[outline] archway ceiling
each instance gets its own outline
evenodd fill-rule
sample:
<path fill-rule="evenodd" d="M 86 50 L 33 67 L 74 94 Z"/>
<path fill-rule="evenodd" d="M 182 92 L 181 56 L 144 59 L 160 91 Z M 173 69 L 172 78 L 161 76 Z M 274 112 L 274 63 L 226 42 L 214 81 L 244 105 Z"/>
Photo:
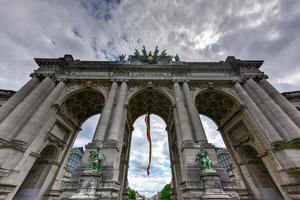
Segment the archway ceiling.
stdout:
<path fill-rule="evenodd" d="M 172 105 L 170 101 L 166 96 L 159 92 L 151 89 L 148 90 L 140 92 L 132 97 L 129 103 L 129 113 L 131 117 L 132 123 L 140 116 L 147 113 L 149 108 L 151 114 L 155 114 L 163 118 L 167 125 L 168 124 L 172 118 Z"/>
<path fill-rule="evenodd" d="M 206 115 L 207 116 L 214 120 L 217 124 L 217 125 L 221 125 L 224 120 L 228 119 L 238 108 L 238 104 L 230 98 L 227 96 L 219 92 L 211 91 L 207 91 L 200 94 L 196 97 L 196 106 L 200 114 Z"/>
<path fill-rule="evenodd" d="M 84 91 L 73 95 L 66 100 L 62 105 L 62 111 L 64 115 L 70 119 L 75 123 L 79 125 L 84 121 L 91 116 L 96 114 L 101 113 L 104 103 L 104 98 L 101 93 L 92 90 L 90 91 Z"/>

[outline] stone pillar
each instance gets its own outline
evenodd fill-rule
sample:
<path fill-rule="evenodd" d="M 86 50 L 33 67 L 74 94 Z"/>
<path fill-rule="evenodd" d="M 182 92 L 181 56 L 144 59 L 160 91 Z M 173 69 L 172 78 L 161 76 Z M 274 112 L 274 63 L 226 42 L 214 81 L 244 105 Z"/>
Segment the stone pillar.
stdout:
<path fill-rule="evenodd" d="M 294 122 L 300 127 L 300 113 L 295 107 L 295 106 L 290 103 L 280 92 L 269 83 L 266 79 L 263 79 L 259 82 L 272 99 L 279 105 Z"/>
<path fill-rule="evenodd" d="M 13 141 L 17 143 L 20 143 L 25 145 L 32 141 L 33 139 L 42 127 L 49 113 L 49 110 L 53 104 L 58 98 L 63 90 L 66 84 L 62 81 L 60 81 L 45 100 L 39 108 L 30 119 L 15 138 Z"/>
<path fill-rule="evenodd" d="M 38 83 L 39 79 L 35 77 L 34 77 L 29 81 L 15 94 L 0 108 L 0 122 L 3 121 L 6 116 L 8 116 L 11 111 L 27 96 L 37 83 Z"/>
<path fill-rule="evenodd" d="M 234 86 L 235 89 L 240 98 L 243 102 L 247 106 L 248 110 L 252 116 L 253 120 L 256 122 L 260 129 L 262 131 L 266 138 L 268 143 L 272 143 L 271 144 L 276 142 L 283 141 L 283 140 L 279 134 L 274 128 L 254 102 L 248 95 L 247 93 L 240 84 L 241 83 L 236 83 Z"/>
<path fill-rule="evenodd" d="M 20 121 L 24 119 L 25 116 L 31 113 L 30 110 L 31 110 L 33 106 L 37 106 L 40 101 L 42 101 L 42 98 L 41 98 L 48 89 L 51 84 L 54 84 L 50 77 L 46 77 L 22 102 L 4 119 L 0 125 L 0 140 L 2 139 L 8 141 L 14 137 L 13 133 L 12 135 L 11 133 Z"/>
<path fill-rule="evenodd" d="M 188 110 L 190 115 L 194 131 L 194 135 L 196 142 L 207 143 L 207 139 L 202 123 L 200 119 L 199 114 L 195 106 L 195 103 L 192 98 L 190 91 L 189 86 L 187 82 L 184 82 L 183 85 L 183 90 L 185 97 L 187 105 Z"/>
<path fill-rule="evenodd" d="M 176 134 L 177 142 L 178 150 L 180 150 L 182 141 L 182 134 L 180 129 L 179 118 L 178 120 L 177 110 L 175 106 L 173 107 L 173 111 L 174 125 Z"/>
<path fill-rule="evenodd" d="M 279 132 L 283 138 L 289 142 L 290 141 L 295 139 L 300 138 L 300 130 L 296 125 L 280 108 L 263 90 L 262 88 L 258 86 L 256 82 L 252 79 L 249 79 L 246 83 L 245 85 L 249 87 L 248 91 L 253 91 L 251 95 L 258 106 L 263 110 L 264 110 L 264 114 L 265 114 L 272 124 Z"/>
<path fill-rule="evenodd" d="M 93 140 L 93 142 L 100 142 L 100 143 L 104 141 L 105 135 L 109 122 L 112 110 L 114 101 L 116 94 L 118 86 L 117 82 L 114 81 L 112 84 L 107 98 L 99 120 L 96 129 L 95 134 Z"/>
<path fill-rule="evenodd" d="M 176 106 L 177 114 L 179 119 L 180 129 L 181 127 L 182 138 L 183 142 L 188 141 L 194 141 L 193 139 L 193 135 L 191 127 L 191 125 L 189 122 L 189 117 L 186 109 L 184 103 L 181 90 L 179 85 L 178 82 L 175 82 L 173 87 L 174 91 L 175 98 L 176 102 Z"/>
<path fill-rule="evenodd" d="M 124 107 L 125 99 L 127 94 L 128 86 L 127 88 L 127 84 L 124 80 L 121 85 L 119 90 L 119 94 L 117 97 L 115 109 L 113 114 L 111 124 L 112 124 L 108 135 L 108 139 L 106 140 L 113 141 L 119 141 L 120 132 L 123 114 L 124 112 Z"/>

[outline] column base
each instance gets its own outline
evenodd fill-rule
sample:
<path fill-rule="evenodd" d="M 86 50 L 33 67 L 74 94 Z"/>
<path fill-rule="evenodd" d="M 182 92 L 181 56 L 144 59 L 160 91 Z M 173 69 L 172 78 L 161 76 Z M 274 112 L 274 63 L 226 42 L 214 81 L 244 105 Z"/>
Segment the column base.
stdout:
<path fill-rule="evenodd" d="M 213 170 L 207 170 L 200 176 L 200 180 L 196 180 L 197 178 L 194 180 L 182 182 L 180 185 L 182 192 L 182 199 L 186 200 L 199 199 L 208 199 L 212 200 L 213 199 L 217 200 L 234 199 L 239 199 L 237 188 L 233 188 L 232 190 L 225 191 L 224 192 L 222 183 L 223 184 L 220 179 L 220 176 L 217 171 Z"/>
<path fill-rule="evenodd" d="M 232 197 L 224 192 L 223 188 L 222 187 L 219 174 L 215 171 L 215 170 L 212 169 L 204 171 L 204 175 L 202 177 L 204 188 L 204 192 L 201 196 L 201 199 L 214 199 L 219 200 L 228 199 L 232 199 Z"/>
<path fill-rule="evenodd" d="M 99 199 L 104 200 L 115 199 L 119 199 L 120 188 L 120 184 L 114 181 L 104 180 L 102 179 L 105 179 L 105 174 L 93 171 L 87 170 L 85 170 L 85 171 L 81 173 L 79 180 L 80 181 L 69 181 L 65 183 L 64 182 L 63 193 L 61 199 L 64 200 L 85 200 L 90 199 L 88 200 Z"/>

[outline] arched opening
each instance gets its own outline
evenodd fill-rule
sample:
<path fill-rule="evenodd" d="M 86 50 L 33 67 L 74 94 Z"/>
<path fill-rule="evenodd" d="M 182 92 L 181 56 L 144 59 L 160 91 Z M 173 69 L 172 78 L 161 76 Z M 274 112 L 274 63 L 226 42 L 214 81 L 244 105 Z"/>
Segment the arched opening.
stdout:
<path fill-rule="evenodd" d="M 241 148 L 240 152 L 242 160 L 248 170 L 250 174 L 253 179 L 254 183 L 259 191 L 261 198 L 261 199 L 272 200 L 279 200 L 283 199 L 281 195 L 273 181 L 269 173 L 261 159 L 259 157 L 258 153 L 253 147 L 246 145 L 245 145 Z"/>
<path fill-rule="evenodd" d="M 176 135 L 174 126 L 172 123 L 173 118 L 172 101 L 164 92 L 156 89 L 148 88 L 135 93 L 130 99 L 128 106 L 128 121 L 133 130 L 129 131 L 128 136 L 129 145 L 128 160 L 127 159 L 129 165 L 128 174 L 129 187 L 148 197 L 152 196 L 158 192 L 167 184 L 176 185 L 175 181 L 180 177 L 180 173 L 176 173 L 176 168 L 180 164 L 179 160 L 177 165 L 170 166 L 170 162 L 175 163 L 175 159 L 179 159 L 175 155 L 176 152 L 172 150 L 172 146 L 176 141 Z M 149 144 L 147 140 L 146 133 L 145 115 L 147 112 L 151 112 L 150 121 L 152 145 L 152 157 L 150 174 L 148 177 L 146 170 L 148 162 Z"/>
<path fill-rule="evenodd" d="M 45 181 L 53 165 L 57 158 L 57 152 L 58 154 L 56 147 L 52 145 L 47 145 L 41 152 L 39 157 L 35 162 L 33 166 L 27 175 L 14 198 L 16 200 L 24 200 L 39 199 L 39 198 L 43 192 L 41 189 L 45 183 Z"/>
<path fill-rule="evenodd" d="M 214 145 L 214 151 L 209 151 L 214 153 L 216 155 L 211 155 L 213 161 L 214 167 L 220 175 L 221 181 L 223 186 L 231 185 L 228 170 L 231 170 L 233 160 L 230 156 L 230 152 L 225 143 L 224 138 L 223 138 L 219 128 L 228 122 L 233 115 L 239 108 L 239 104 L 228 96 L 218 91 L 214 90 L 206 90 L 197 95 L 195 99 L 195 103 L 199 113 L 208 141 Z"/>
<path fill-rule="evenodd" d="M 133 125 L 134 129 L 132 133 L 130 156 L 128 173 L 128 177 L 129 187 L 134 190 L 148 197 L 152 196 L 156 193 L 160 191 L 165 185 L 171 183 L 170 157 L 169 153 L 168 134 L 165 129 L 166 125 L 162 118 L 156 115 L 150 115 L 151 124 L 152 154 L 151 166 L 150 170 L 150 174 L 151 175 L 147 176 L 146 170 L 148 162 L 149 150 L 149 144 L 147 140 L 146 131 L 145 114 L 137 119 Z"/>
<path fill-rule="evenodd" d="M 98 91 L 94 89 L 87 89 L 76 92 L 65 100 L 61 105 L 62 113 L 71 121 L 80 128 L 70 139 L 69 149 L 67 151 L 64 157 L 63 172 L 61 174 L 63 181 L 63 188 L 70 185 L 79 184 L 80 175 L 84 169 L 85 166 L 81 166 L 84 153 L 86 145 L 92 142 L 97 124 L 101 116 L 101 112 L 104 106 L 105 99 L 103 94 Z"/>

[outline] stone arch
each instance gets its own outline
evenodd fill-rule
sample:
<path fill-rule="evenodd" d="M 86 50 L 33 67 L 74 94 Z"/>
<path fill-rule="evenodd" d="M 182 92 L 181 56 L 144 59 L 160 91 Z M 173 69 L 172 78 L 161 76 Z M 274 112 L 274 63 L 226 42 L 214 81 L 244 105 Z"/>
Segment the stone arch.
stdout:
<path fill-rule="evenodd" d="M 58 154 L 58 150 L 56 146 L 51 144 L 45 146 L 34 163 L 26 177 L 17 192 L 14 198 L 16 200 L 22 199 L 23 200 L 40 199 L 43 194 L 48 187 L 50 183 L 50 181 L 46 181 L 46 180 L 51 169 L 57 160 Z"/>
<path fill-rule="evenodd" d="M 197 108 L 199 113 L 206 116 L 210 118 L 219 126 L 220 126 L 230 118 L 234 113 L 240 109 L 241 103 L 238 99 L 231 94 L 226 91 L 218 89 L 206 89 L 201 91 L 195 95 L 195 104 Z"/>
<path fill-rule="evenodd" d="M 94 88 L 88 88 L 90 89 L 84 88 L 86 89 L 79 89 L 70 93 L 63 98 L 63 101 L 60 102 L 60 107 L 63 114 L 69 118 L 72 122 L 78 126 L 81 126 L 84 121 L 93 115 L 101 113 L 103 106 L 104 108 L 105 96 L 102 92 Z"/>
<path fill-rule="evenodd" d="M 160 88 L 143 88 L 141 89 L 136 91 L 131 94 L 128 97 L 126 101 L 128 106 L 128 110 L 130 114 L 132 123 L 140 116 L 147 113 L 148 109 L 150 109 L 150 112 L 157 115 L 163 119 L 166 123 L 168 126 L 168 124 L 172 118 L 172 107 L 174 104 L 174 100 L 172 96 L 167 92 L 164 90 Z"/>
<path fill-rule="evenodd" d="M 107 96 L 107 92 L 104 88 L 100 87 L 93 87 L 79 86 L 72 88 L 72 86 L 69 86 L 69 89 L 66 89 L 63 95 L 58 99 L 56 103 L 59 105 L 60 105 L 70 97 L 78 93 L 89 90 L 89 91 L 93 91 L 98 92 L 105 98 L 105 101 Z"/>

